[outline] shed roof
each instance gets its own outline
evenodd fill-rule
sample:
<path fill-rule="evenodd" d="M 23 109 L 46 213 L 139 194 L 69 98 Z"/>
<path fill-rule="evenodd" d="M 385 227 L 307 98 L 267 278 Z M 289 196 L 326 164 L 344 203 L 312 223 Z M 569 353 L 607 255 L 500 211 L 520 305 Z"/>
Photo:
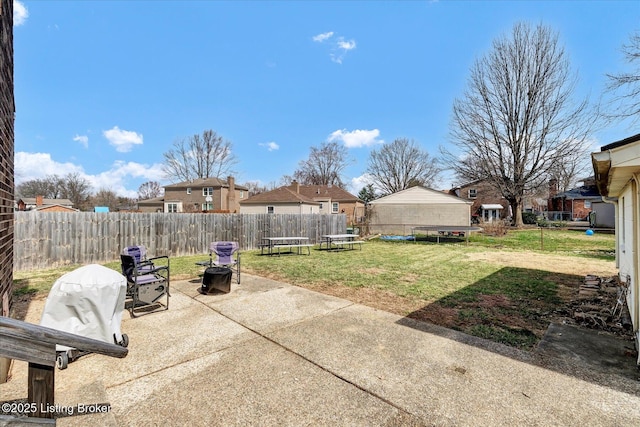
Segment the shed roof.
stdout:
<path fill-rule="evenodd" d="M 420 186 L 416 186 L 400 191 L 372 201 L 369 203 L 378 205 L 389 204 L 450 204 L 471 205 L 472 202 L 464 200 L 458 197 L 447 194 L 443 192 Z"/>

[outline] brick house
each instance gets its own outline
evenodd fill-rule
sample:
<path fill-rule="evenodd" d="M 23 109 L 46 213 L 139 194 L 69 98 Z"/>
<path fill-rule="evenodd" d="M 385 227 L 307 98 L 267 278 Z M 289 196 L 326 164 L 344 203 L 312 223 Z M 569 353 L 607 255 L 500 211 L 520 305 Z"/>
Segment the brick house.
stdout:
<path fill-rule="evenodd" d="M 49 199 L 42 196 L 37 196 L 34 198 L 21 198 L 16 203 L 18 211 L 28 211 L 33 210 L 49 212 L 77 212 L 78 209 L 73 208 L 73 203 L 68 199 Z"/>
<path fill-rule="evenodd" d="M 337 186 L 317 185 L 303 185 L 294 180 L 290 185 L 280 187 L 270 191 L 258 194 L 240 202 L 241 213 L 307 213 L 330 214 L 346 214 L 348 223 L 357 223 L 364 214 L 364 202 L 357 197 Z"/>
<path fill-rule="evenodd" d="M 236 213 L 240 211 L 239 201 L 248 198 L 249 192 L 247 187 L 240 185 L 236 185 L 234 177 L 228 177 L 227 181 L 216 178 L 205 178 L 192 180 L 170 185 L 164 187 L 164 196 L 138 202 L 138 210 L 142 212 L 215 212 Z"/>
<path fill-rule="evenodd" d="M 476 223 L 481 221 L 488 222 L 498 219 L 507 219 L 510 215 L 510 206 L 507 200 L 485 180 L 478 180 L 452 188 L 449 192 L 461 198 L 472 202 L 471 209 L 471 214 L 472 222 Z"/>
<path fill-rule="evenodd" d="M 591 203 L 602 200 L 601 196 L 596 185 L 595 177 L 590 177 L 583 180 L 583 185 L 558 194 L 557 187 L 557 181 L 551 180 L 549 184 L 548 215 L 548 219 L 555 220 L 583 220 L 587 218 L 592 209 Z"/>
<path fill-rule="evenodd" d="M 1 89 L 0 94 L 0 314 L 4 316 L 11 315 L 13 281 L 14 251 L 13 253 L 14 239 L 14 123 L 15 111 L 13 74 L 14 70 L 13 51 L 13 0 L 0 0 L 0 85 Z M 6 381 L 10 361 L 0 357 L 0 382 Z"/>

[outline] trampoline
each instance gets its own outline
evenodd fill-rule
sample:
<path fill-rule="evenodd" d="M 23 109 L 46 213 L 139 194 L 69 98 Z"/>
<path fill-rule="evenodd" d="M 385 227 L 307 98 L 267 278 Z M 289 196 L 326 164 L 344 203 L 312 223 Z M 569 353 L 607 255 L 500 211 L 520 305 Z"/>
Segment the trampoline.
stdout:
<path fill-rule="evenodd" d="M 456 226 L 435 225 L 431 226 L 418 226 L 412 227 L 412 231 L 411 235 L 416 242 L 416 231 L 424 231 L 428 238 L 430 232 L 435 233 L 436 235 L 436 242 L 440 244 L 440 236 L 465 236 L 467 245 L 469 240 L 469 234 L 472 232 L 478 232 L 484 230 L 480 227 L 476 226 Z"/>

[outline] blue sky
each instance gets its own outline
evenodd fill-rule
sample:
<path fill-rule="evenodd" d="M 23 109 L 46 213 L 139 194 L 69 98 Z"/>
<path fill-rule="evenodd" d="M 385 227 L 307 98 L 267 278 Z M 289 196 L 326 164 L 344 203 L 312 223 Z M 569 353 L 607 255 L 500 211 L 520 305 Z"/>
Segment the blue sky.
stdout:
<path fill-rule="evenodd" d="M 605 73 L 616 73 L 626 68 L 620 49 L 633 31 L 640 30 L 640 2 L 634 1 L 193 1 L 31 1 L 14 1 L 15 96 L 16 100 L 15 144 L 16 184 L 51 174 L 81 173 L 96 190 L 108 188 L 123 196 L 135 197 L 139 186 L 146 181 L 173 182 L 161 174 L 162 155 L 177 140 L 211 128 L 233 143 L 238 182 L 257 181 L 267 185 L 293 173 L 300 161 L 308 157 L 309 147 L 333 140 L 346 145 L 352 160 L 345 177 L 354 193 L 362 188 L 369 152 L 400 137 L 412 138 L 425 150 L 437 157 L 439 145 L 447 145 L 453 99 L 463 96 L 472 63 L 490 50 L 493 39 L 510 32 L 516 22 L 544 23 L 557 31 L 579 78 L 576 95 L 598 100 L 606 83 Z M 639 133 L 625 122 L 593 132 L 593 148 Z M 437 188 L 450 185 L 446 174 Z"/>

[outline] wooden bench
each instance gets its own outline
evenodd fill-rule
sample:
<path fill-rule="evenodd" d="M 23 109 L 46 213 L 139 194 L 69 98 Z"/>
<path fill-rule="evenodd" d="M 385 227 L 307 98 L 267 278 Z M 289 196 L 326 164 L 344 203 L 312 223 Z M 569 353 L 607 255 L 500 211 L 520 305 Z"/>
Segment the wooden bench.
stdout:
<path fill-rule="evenodd" d="M 0 356 L 28 362 L 28 403 L 35 404 L 36 411 L 29 414 L 30 417 L 43 418 L 53 418 L 54 414 L 43 410 L 54 406 L 54 369 L 56 365 L 56 344 L 78 349 L 79 351 L 96 353 L 113 357 L 124 358 L 128 352 L 127 348 L 120 346 L 38 325 L 0 316 L 0 336 L 2 343 L 0 347 Z M 21 425 L 16 423 L 25 419 L 23 417 L 11 417 L 4 416 L 3 423 L 7 425 Z M 38 422 L 32 418 L 29 422 Z"/>
<path fill-rule="evenodd" d="M 307 248 L 308 250 L 308 255 L 310 255 L 310 248 L 314 246 L 313 244 L 277 244 L 272 246 L 273 249 L 277 249 L 277 254 L 280 255 L 280 249 L 290 249 L 297 248 L 298 250 L 298 254 L 301 254 L 301 248 Z"/>
<path fill-rule="evenodd" d="M 331 244 L 340 247 L 344 248 L 346 246 L 351 247 L 349 248 L 353 249 L 353 245 L 358 244 L 360 248 L 360 251 L 362 248 L 362 244 L 366 242 L 362 241 L 357 241 L 353 240 L 355 241 L 332 241 Z"/>

